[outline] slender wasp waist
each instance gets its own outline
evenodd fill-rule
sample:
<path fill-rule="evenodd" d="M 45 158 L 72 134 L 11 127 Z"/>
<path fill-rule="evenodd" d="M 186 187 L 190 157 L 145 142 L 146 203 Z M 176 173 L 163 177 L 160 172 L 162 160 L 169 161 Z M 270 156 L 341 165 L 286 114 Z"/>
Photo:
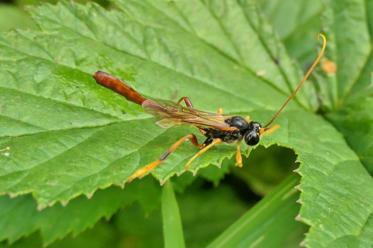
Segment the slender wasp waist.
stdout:
<path fill-rule="evenodd" d="M 259 142 L 260 138 L 260 134 L 259 133 L 261 126 L 258 122 L 247 122 L 243 117 L 239 116 L 234 116 L 224 121 L 232 127 L 236 127 L 238 130 L 230 131 L 224 131 L 216 129 L 211 128 L 203 129 L 207 138 L 204 143 L 204 145 L 210 144 L 213 140 L 218 138 L 222 140 L 223 142 L 227 143 L 231 143 L 243 140 L 244 139 L 247 144 L 251 146 L 255 145 Z"/>

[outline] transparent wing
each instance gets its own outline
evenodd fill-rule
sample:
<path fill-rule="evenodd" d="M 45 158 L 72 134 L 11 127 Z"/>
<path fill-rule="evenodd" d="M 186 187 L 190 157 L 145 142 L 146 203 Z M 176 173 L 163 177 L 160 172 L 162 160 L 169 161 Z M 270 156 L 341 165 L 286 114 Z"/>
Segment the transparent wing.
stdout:
<path fill-rule="evenodd" d="M 202 111 L 196 109 L 184 107 L 172 102 L 147 99 L 141 104 L 145 111 L 151 114 L 160 120 L 156 123 L 160 126 L 166 128 L 176 125 L 185 124 L 192 125 L 196 126 L 200 128 L 212 128 L 227 131 L 232 131 L 237 129 L 228 125 L 224 120 L 229 117 L 213 113 Z"/>

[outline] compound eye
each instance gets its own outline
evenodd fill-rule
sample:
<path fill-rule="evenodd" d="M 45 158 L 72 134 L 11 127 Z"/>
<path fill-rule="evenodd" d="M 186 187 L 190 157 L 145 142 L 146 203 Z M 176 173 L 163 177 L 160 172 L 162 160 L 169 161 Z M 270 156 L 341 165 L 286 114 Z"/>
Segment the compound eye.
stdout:
<path fill-rule="evenodd" d="M 258 133 L 254 131 L 252 131 L 247 133 L 246 133 L 244 137 L 245 141 L 247 144 L 248 145 L 253 146 L 259 143 L 260 138 Z"/>
<path fill-rule="evenodd" d="M 251 124 L 253 130 L 256 130 L 254 131 L 259 132 L 260 128 L 261 128 L 261 124 L 257 122 L 253 122 L 249 123 Z"/>

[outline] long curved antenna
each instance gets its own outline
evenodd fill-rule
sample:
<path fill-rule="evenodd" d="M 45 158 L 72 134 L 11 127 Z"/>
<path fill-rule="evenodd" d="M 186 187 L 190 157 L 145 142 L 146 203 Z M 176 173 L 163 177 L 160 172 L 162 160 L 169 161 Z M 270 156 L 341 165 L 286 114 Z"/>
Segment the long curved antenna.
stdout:
<path fill-rule="evenodd" d="M 292 100 L 299 90 L 303 85 L 309 77 L 313 71 L 320 61 L 325 51 L 327 41 L 325 36 L 321 33 L 319 33 L 319 38 L 321 38 L 323 42 L 322 47 L 317 57 L 301 81 L 296 88 L 292 93 L 286 100 L 280 108 L 273 116 L 272 119 L 263 127 L 266 129 L 268 128 L 281 113 L 290 101 L 291 100 Z"/>

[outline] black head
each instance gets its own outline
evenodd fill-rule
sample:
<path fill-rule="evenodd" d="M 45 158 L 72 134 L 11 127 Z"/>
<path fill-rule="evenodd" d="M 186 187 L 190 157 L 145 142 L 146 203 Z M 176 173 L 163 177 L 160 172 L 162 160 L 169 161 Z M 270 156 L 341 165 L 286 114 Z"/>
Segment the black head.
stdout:
<path fill-rule="evenodd" d="M 244 135 L 244 139 L 248 146 L 253 146 L 259 143 L 260 137 L 260 131 L 261 127 L 260 123 L 256 122 L 250 122 L 248 125 L 248 127 Z"/>

